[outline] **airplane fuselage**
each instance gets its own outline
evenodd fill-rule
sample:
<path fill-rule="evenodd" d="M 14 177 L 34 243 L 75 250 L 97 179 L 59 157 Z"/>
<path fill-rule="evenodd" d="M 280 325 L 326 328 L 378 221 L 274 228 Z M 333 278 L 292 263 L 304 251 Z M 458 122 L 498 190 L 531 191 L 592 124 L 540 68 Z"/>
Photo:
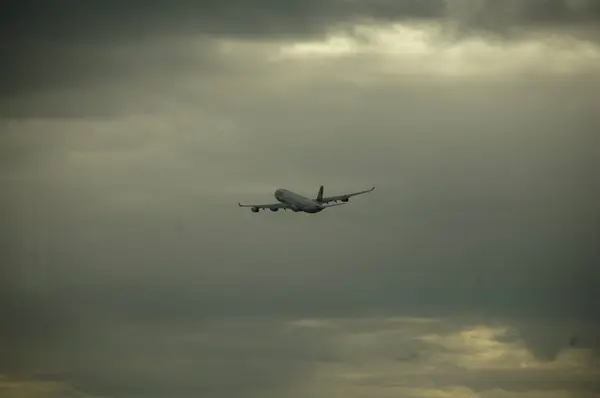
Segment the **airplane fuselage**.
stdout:
<path fill-rule="evenodd" d="M 306 197 L 302 195 L 290 191 L 285 189 L 277 189 L 274 194 L 275 198 L 281 203 L 285 203 L 292 207 L 293 211 L 301 211 L 312 214 L 317 213 L 323 210 L 325 208 L 323 206 L 314 200 Z"/>
<path fill-rule="evenodd" d="M 252 212 L 256 213 L 262 210 L 268 209 L 275 212 L 281 209 L 285 210 L 290 209 L 295 212 L 302 212 L 312 214 L 318 213 L 326 208 L 343 205 L 348 202 L 351 197 L 373 191 L 375 187 L 367 190 L 356 192 L 332 196 L 323 196 L 324 188 L 321 184 L 315 199 L 312 199 L 286 189 L 278 189 L 273 193 L 278 202 L 266 204 L 243 204 L 239 202 L 237 206 L 249 208 Z"/>

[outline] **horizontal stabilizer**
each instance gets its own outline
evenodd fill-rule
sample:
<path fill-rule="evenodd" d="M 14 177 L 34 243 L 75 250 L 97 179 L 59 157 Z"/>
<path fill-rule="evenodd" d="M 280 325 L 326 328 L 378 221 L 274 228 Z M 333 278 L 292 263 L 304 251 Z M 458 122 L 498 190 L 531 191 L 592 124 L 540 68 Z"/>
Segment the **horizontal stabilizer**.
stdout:
<path fill-rule="evenodd" d="M 348 203 L 346 202 L 341 202 L 343 203 L 338 203 L 322 205 L 323 208 L 331 207 L 336 206 L 344 205 Z"/>

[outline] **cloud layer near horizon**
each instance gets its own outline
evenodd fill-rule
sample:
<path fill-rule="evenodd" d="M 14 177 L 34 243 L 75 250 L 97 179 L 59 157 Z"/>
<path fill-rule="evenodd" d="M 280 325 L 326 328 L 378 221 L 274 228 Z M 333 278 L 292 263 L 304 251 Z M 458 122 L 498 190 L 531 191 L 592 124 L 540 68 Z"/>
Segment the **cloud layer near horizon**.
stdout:
<path fill-rule="evenodd" d="M 57 3 L 54 8 L 13 6 L 11 23 L 1 27 L 13 40 L 2 45 L 12 61 L 3 64 L 0 103 L 0 206 L 4 221 L 0 227 L 0 312 L 3 326 L 0 333 L 0 395 L 138 397 L 238 396 L 465 397 L 597 397 L 599 309 L 598 305 L 597 194 L 600 53 L 594 21 L 598 16 L 598 3 L 589 1 L 465 2 L 255 2 L 253 7 L 238 2 L 164 3 Z M 373 193 L 315 216 L 287 213 L 251 213 L 237 208 L 236 202 L 271 202 L 273 189 L 284 187 L 312 196 L 321 183 L 330 194 L 378 186 Z"/>

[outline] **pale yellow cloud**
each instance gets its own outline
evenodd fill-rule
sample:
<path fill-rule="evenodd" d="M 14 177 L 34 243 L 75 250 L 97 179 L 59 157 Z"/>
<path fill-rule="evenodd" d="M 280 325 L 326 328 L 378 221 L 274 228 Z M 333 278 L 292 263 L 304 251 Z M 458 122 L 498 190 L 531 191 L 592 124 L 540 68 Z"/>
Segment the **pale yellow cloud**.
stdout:
<path fill-rule="evenodd" d="M 6 376 L 0 376 L 0 398 L 92 398 L 92 396 L 77 390 L 67 383 L 60 381 L 21 380 L 13 380 Z"/>
<path fill-rule="evenodd" d="M 528 368 L 539 364 L 535 358 L 527 349 L 521 341 L 511 342 L 503 342 L 498 340 L 508 332 L 507 328 L 480 326 L 445 335 L 430 334 L 418 337 L 422 341 L 445 348 L 445 350 L 437 354 L 436 361 L 441 365 L 450 363 L 468 369 L 481 369 L 485 368 L 502 369 Z"/>
<path fill-rule="evenodd" d="M 296 320 L 288 322 L 287 325 L 293 328 L 327 328 L 335 326 L 335 322 L 329 320 L 323 319 L 299 319 L 301 320 Z"/>
<path fill-rule="evenodd" d="M 592 350 L 566 348 L 561 350 L 557 358 L 552 362 L 542 361 L 536 358 L 520 339 L 513 339 L 507 342 L 504 338 L 509 334 L 510 330 L 505 327 L 491 327 L 482 325 L 446 335 L 430 334 L 419 336 L 419 340 L 441 347 L 445 349 L 437 354 L 435 360 L 439 365 L 452 364 L 470 370 L 494 369 L 499 370 L 536 369 L 557 370 L 564 370 L 592 372 L 593 358 L 594 358 Z"/>
<path fill-rule="evenodd" d="M 599 396 L 592 393 L 573 392 L 562 390 L 551 391 L 545 390 L 519 391 L 512 391 L 500 389 L 496 389 L 483 391 L 475 391 L 469 388 L 460 386 L 444 388 L 437 389 L 433 388 L 398 388 L 393 392 L 399 396 L 404 396 L 413 398 L 589 398 L 594 398 Z M 391 397 L 395 395 L 391 394 L 387 395 L 377 395 L 383 397 Z"/>
<path fill-rule="evenodd" d="M 593 363 L 594 357 L 590 350 L 564 348 L 554 361 L 544 361 L 535 357 L 513 329 L 507 326 L 483 324 L 459 327 L 440 319 L 376 318 L 364 318 L 349 320 L 301 320 L 290 324 L 307 329 L 319 329 L 327 325 L 329 341 L 334 347 L 338 360 L 320 362 L 315 365 L 313 378 L 306 386 L 306 393 L 316 397 L 420 397 L 427 398 L 563 398 L 594 397 L 592 393 L 572 393 L 560 387 L 560 380 L 589 382 L 598 376 L 598 366 Z M 487 387 L 475 388 L 473 383 Z"/>
<path fill-rule="evenodd" d="M 313 397 L 344 398 L 396 398 L 400 397 L 405 398 L 598 398 L 600 395 L 592 392 L 578 391 L 574 392 L 561 389 L 555 390 L 534 389 L 527 391 L 517 391 L 505 390 L 500 388 L 478 391 L 472 389 L 464 386 L 452 386 L 435 388 L 421 387 L 423 388 L 398 386 L 376 386 L 367 384 L 347 386 L 337 385 L 333 383 L 327 384 L 324 383 L 320 385 L 304 390 Z M 361 379 L 358 376 L 356 380 Z"/>
<path fill-rule="evenodd" d="M 278 54 L 274 59 L 301 62 L 304 66 L 311 61 L 320 61 L 316 65 L 321 68 L 323 59 L 338 60 L 368 60 L 360 63 L 361 68 L 372 73 L 383 73 L 387 76 L 400 75 L 427 75 L 449 77 L 525 75 L 534 74 L 573 75 L 583 73 L 600 73 L 600 50 L 597 45 L 565 34 L 526 36 L 520 40 L 510 41 L 492 41 L 484 37 L 472 37 L 456 41 L 449 41 L 444 38 L 444 29 L 441 25 L 423 24 L 391 24 L 386 26 L 378 25 L 366 25 L 356 26 L 352 35 L 345 32 L 332 33 L 329 37 L 321 41 L 303 42 L 292 43 L 280 46 Z"/>

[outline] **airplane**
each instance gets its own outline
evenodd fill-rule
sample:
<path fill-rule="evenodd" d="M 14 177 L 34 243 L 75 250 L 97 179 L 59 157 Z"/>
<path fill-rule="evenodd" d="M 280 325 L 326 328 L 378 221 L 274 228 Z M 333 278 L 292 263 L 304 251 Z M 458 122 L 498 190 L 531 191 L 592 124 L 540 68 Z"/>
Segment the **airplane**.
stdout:
<path fill-rule="evenodd" d="M 279 203 L 267 204 L 242 204 L 238 202 L 238 207 L 249 207 L 252 212 L 256 213 L 262 210 L 270 209 L 271 211 L 275 212 L 281 209 L 285 210 L 290 209 L 295 212 L 303 212 L 313 214 L 320 212 L 326 208 L 346 204 L 351 197 L 373 191 L 375 187 L 370 189 L 358 192 L 328 197 L 323 197 L 324 186 L 320 185 L 316 199 L 312 199 L 285 189 L 278 189 L 273 193 Z M 339 201 L 343 203 L 336 203 Z"/>

